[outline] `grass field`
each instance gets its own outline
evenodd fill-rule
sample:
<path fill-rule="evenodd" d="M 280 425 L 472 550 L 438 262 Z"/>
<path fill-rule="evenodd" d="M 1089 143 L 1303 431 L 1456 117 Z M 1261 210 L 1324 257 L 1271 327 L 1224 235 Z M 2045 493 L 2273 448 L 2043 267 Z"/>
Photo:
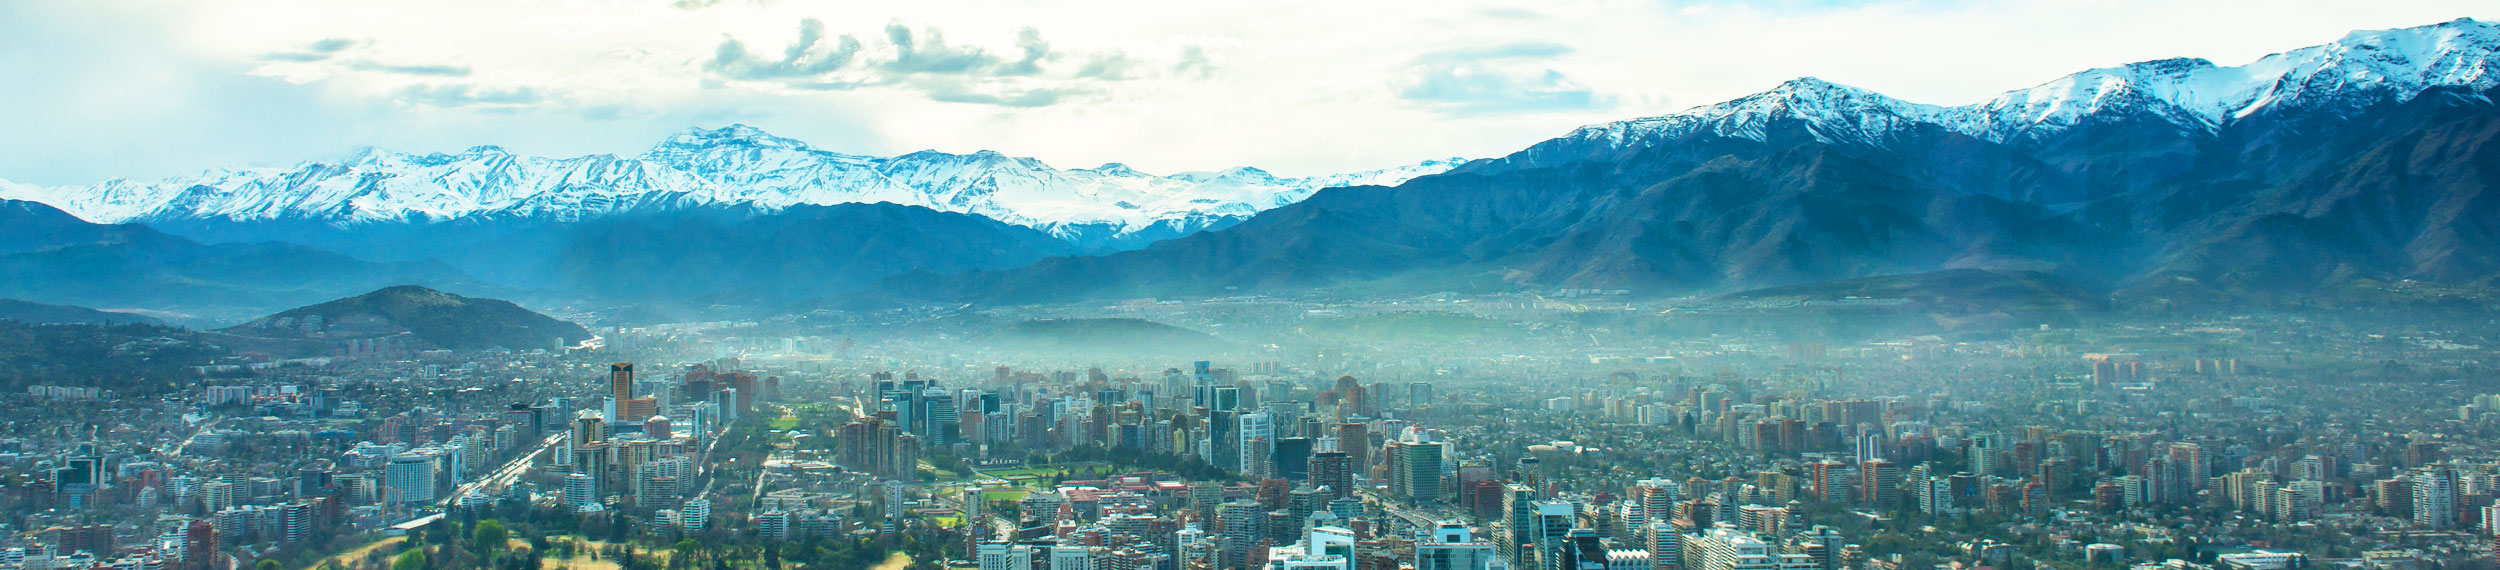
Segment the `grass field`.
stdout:
<path fill-rule="evenodd" d="M 368 553 L 372 551 L 392 548 L 405 541 L 405 537 L 390 537 L 357 548 L 327 559 L 324 563 L 333 568 L 343 568 L 350 567 Z"/>
<path fill-rule="evenodd" d="M 871 570 L 902 570 L 910 565 L 912 560 L 909 556 L 902 552 L 897 551 L 893 553 L 884 561 L 872 567 Z"/>

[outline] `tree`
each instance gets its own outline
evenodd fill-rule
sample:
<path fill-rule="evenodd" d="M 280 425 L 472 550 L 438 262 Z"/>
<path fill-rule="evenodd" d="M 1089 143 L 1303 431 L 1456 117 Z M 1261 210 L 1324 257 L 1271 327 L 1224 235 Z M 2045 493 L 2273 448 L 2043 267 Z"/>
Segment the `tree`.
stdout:
<path fill-rule="evenodd" d="M 275 560 L 263 559 L 255 566 L 256 570 L 283 570 L 282 564 Z"/>
<path fill-rule="evenodd" d="M 389 570 L 423 570 L 427 568 L 429 563 L 423 548 L 416 548 L 403 553 L 392 562 Z"/>
<path fill-rule="evenodd" d="M 505 526 L 496 520 L 489 519 L 478 523 L 473 529 L 471 539 L 472 544 L 483 554 L 489 554 L 501 551 L 507 544 L 509 533 Z"/>

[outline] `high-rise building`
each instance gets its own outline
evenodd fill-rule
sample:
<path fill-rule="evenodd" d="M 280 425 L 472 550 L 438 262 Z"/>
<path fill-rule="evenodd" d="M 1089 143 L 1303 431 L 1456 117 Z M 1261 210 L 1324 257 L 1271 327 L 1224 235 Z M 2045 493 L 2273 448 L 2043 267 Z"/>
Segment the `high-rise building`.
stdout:
<path fill-rule="evenodd" d="M 563 506 L 574 511 L 583 511 L 599 505 L 596 476 L 588 473 L 571 473 L 566 476 L 562 490 Z"/>
<path fill-rule="evenodd" d="M 1396 494 L 1412 503 L 1426 503 L 1440 500 L 1444 471 L 1445 443 L 1436 441 L 1406 441 L 1398 443 L 1393 459 L 1396 463 L 1392 475 Z"/>
<path fill-rule="evenodd" d="M 1222 504 L 1219 508 L 1217 521 L 1222 528 L 1221 556 L 1218 564 L 1218 568 L 1241 568 L 1247 565 L 1250 551 L 1264 537 L 1264 528 L 1260 505 L 1247 499 Z"/>
<path fill-rule="evenodd" d="M 1475 538 L 1469 528 L 1463 524 L 1454 522 L 1441 522 L 1425 541 L 1414 544 L 1414 557 L 1412 564 L 1415 570 L 1489 570 L 1500 561 L 1494 544 Z"/>
<path fill-rule="evenodd" d="M 1970 434 L 1967 451 L 1969 471 L 1977 475 L 1986 476 L 1999 474 L 2003 452 L 1999 434 L 1982 432 Z"/>
<path fill-rule="evenodd" d="M 1574 568 L 1559 566 L 1566 558 L 1563 551 L 1569 547 L 1567 543 L 1570 531 L 1575 528 L 1577 520 L 1577 506 L 1568 501 L 1556 500 L 1540 500 L 1533 503 L 1527 539 L 1522 542 L 1521 548 L 1533 552 L 1528 557 L 1537 562 L 1536 568 L 1543 570 L 1578 570 Z"/>
<path fill-rule="evenodd" d="M 1276 440 L 1271 454 L 1276 467 L 1275 476 L 1298 482 L 1309 482 L 1311 473 L 1312 440 L 1304 437 L 1287 437 Z"/>
<path fill-rule="evenodd" d="M 623 402 L 633 399 L 634 364 L 627 362 L 611 363 L 611 396 L 621 407 Z"/>
<path fill-rule="evenodd" d="M 1238 428 L 1236 435 L 1239 447 L 1240 471 L 1252 477 L 1275 477 L 1273 450 L 1274 434 L 1271 414 L 1263 412 L 1242 414 L 1238 419 Z"/>
<path fill-rule="evenodd" d="M 386 487 L 389 502 L 396 504 L 433 502 L 436 497 L 437 459 L 430 455 L 417 452 L 408 452 L 392 456 L 386 468 Z"/>
<path fill-rule="evenodd" d="M 1898 465 L 1884 459 L 1875 459 L 1861 463 L 1859 473 L 1862 480 L 1861 496 L 1870 504 L 1886 508 L 1898 504 L 1901 473 Z"/>
<path fill-rule="evenodd" d="M 1350 496 L 1354 493 L 1348 454 L 1342 451 L 1324 451 L 1313 454 L 1309 466 L 1309 483 L 1316 488 L 1325 489 L 1332 499 Z"/>
<path fill-rule="evenodd" d="M 2415 524 L 2425 528 L 2438 530 L 2454 528 L 2456 524 L 2456 482 L 2454 472 L 2439 466 L 2415 472 L 2412 487 L 2412 518 Z"/>

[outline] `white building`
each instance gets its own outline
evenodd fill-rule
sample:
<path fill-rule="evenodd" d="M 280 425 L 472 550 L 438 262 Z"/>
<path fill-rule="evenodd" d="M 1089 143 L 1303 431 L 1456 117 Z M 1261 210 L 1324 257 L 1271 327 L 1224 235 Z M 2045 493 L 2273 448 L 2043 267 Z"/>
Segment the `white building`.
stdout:
<path fill-rule="evenodd" d="M 1416 570 L 1491 570 L 1508 567 L 1508 563 L 1500 558 L 1494 543 L 1475 539 L 1469 527 L 1455 522 L 1442 522 L 1425 541 L 1414 544 L 1415 559 L 1411 562 Z"/>
<path fill-rule="evenodd" d="M 1266 570 L 1352 570 L 1355 539 L 1351 530 L 1339 527 L 1323 526 L 1310 529 L 1305 538 L 1295 545 L 1270 548 Z"/>

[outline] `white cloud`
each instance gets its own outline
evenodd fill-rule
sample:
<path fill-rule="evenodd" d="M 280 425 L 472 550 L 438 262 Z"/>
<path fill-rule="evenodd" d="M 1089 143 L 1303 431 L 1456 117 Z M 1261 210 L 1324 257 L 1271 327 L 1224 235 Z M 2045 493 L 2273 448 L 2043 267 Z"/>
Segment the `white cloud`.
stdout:
<path fill-rule="evenodd" d="M 1660 113 L 1735 97 L 1809 74 L 1926 103 L 1960 104 L 2085 68 L 2184 55 L 2232 65 L 2286 49 L 2330 41 L 2353 29 L 2422 25 L 2459 17 L 2500 18 L 2489 2 L 2287 0 L 2252 9 L 2247 3 L 2163 1 L 1940 3 L 1562 1 L 1521 4 L 1422 1 L 1177 4 L 1157 2 L 819 3 L 694 1 L 349 3 L 255 0 L 217 2 L 0 2 L 0 98 L 0 180 L 77 184 L 117 175 L 154 177 L 237 163 L 289 163 L 365 144 L 410 151 L 450 151 L 485 143 L 534 154 L 634 153 L 679 128 L 741 121 L 834 150 L 862 153 L 994 149 L 1072 167 L 1118 161 L 1161 172 L 1253 165 L 1293 175 L 1386 166 L 1434 156 L 1503 154 L 1582 124 Z"/>

